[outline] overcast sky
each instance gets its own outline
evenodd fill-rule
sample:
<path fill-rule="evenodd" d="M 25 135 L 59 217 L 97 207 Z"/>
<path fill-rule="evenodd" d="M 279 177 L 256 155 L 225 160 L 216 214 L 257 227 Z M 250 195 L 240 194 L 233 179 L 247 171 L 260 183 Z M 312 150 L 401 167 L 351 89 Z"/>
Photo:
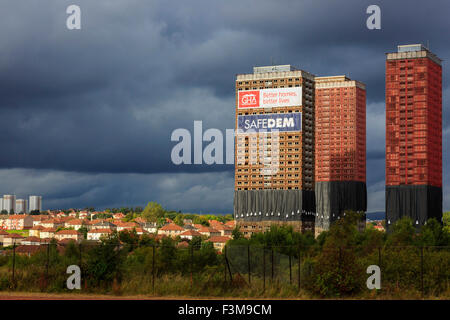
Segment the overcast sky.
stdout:
<path fill-rule="evenodd" d="M 443 121 L 444 209 L 450 209 L 449 141 L 450 137 L 448 65 L 450 46 L 448 39 L 450 2 L 446 0 L 419 1 L 310 0 L 306 1 L 190 0 L 186 1 L 96 0 L 59 1 L 49 0 L 32 1 L 0 0 L 0 194 L 16 194 L 19 199 L 33 193 L 43 195 L 45 209 L 93 206 L 97 208 L 144 205 L 149 201 L 158 201 L 167 209 L 207 213 L 232 213 L 234 185 L 233 165 L 173 165 L 169 154 L 175 143 L 170 141 L 171 132 L 177 128 L 193 129 L 193 120 L 203 120 L 203 128 L 234 128 L 234 82 L 236 73 L 250 73 L 255 65 L 290 64 L 317 75 L 346 75 L 367 84 L 367 175 L 369 211 L 384 211 L 384 184 L 385 116 L 384 93 L 385 53 L 395 51 L 398 44 L 425 43 L 443 60 Z M 66 7 L 74 3 L 81 7 L 82 30 L 71 31 L 66 28 Z M 371 3 L 381 6 L 381 30 L 367 30 L 365 10 Z"/>

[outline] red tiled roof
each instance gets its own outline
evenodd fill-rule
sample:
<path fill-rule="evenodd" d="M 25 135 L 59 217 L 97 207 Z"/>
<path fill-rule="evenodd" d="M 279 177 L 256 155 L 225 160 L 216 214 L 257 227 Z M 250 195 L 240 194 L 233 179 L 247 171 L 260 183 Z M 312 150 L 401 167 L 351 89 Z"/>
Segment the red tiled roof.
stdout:
<path fill-rule="evenodd" d="M 115 224 L 117 225 L 115 226 L 122 227 L 132 227 L 130 228 L 138 226 L 138 224 L 134 222 L 120 222 Z"/>
<path fill-rule="evenodd" d="M 216 229 L 212 227 L 207 227 L 205 226 L 203 227 L 198 230 L 200 233 L 203 232 L 215 233 L 219 233 L 220 232 Z"/>
<path fill-rule="evenodd" d="M 205 241 L 207 241 L 215 243 L 225 243 L 232 238 L 228 237 L 222 236 L 214 236 L 209 239 Z"/>
<path fill-rule="evenodd" d="M 51 228 L 44 228 L 40 231 L 43 232 L 56 232 L 56 230 L 57 229 L 53 228 L 49 227 Z"/>
<path fill-rule="evenodd" d="M 4 235 L 4 238 L 15 238 L 17 239 L 21 238 L 23 239 L 24 237 L 18 234 L 14 233 L 8 233 L 8 235 Z"/>
<path fill-rule="evenodd" d="M 177 247 L 187 248 L 189 245 L 189 243 L 185 241 L 181 241 L 183 242 L 179 242 L 177 245 Z"/>
<path fill-rule="evenodd" d="M 29 229 L 30 230 L 42 230 L 45 228 L 41 225 L 36 225 L 38 226 L 35 226 Z"/>
<path fill-rule="evenodd" d="M 23 241 L 39 242 L 42 240 L 38 237 L 33 236 L 29 236 L 29 237 L 23 239 Z"/>
<path fill-rule="evenodd" d="M 67 220 L 66 224 L 71 225 L 81 225 L 83 224 L 83 220 L 79 219 L 72 219 L 68 221 Z"/>
<path fill-rule="evenodd" d="M 10 215 L 8 218 L 8 219 L 13 220 L 18 220 L 23 219 L 27 217 L 27 215 Z"/>
<path fill-rule="evenodd" d="M 44 250 L 43 247 L 42 247 L 38 245 L 18 245 L 20 246 L 16 247 L 15 252 L 18 254 L 33 254 L 39 251 L 40 250 Z"/>
<path fill-rule="evenodd" d="M 214 228 L 220 231 L 221 230 L 227 230 L 232 231 L 233 229 L 233 228 L 227 225 L 214 225 Z"/>
<path fill-rule="evenodd" d="M 202 234 L 195 230 L 188 230 L 180 234 L 180 236 L 202 236 Z"/>
<path fill-rule="evenodd" d="M 80 235 L 80 233 L 78 231 L 74 230 L 61 230 L 57 232 L 56 231 L 56 235 Z"/>
<path fill-rule="evenodd" d="M 31 215 L 31 216 L 34 222 L 35 221 L 41 221 L 45 219 L 48 219 L 48 216 L 46 215 Z"/>
<path fill-rule="evenodd" d="M 160 230 L 167 231 L 182 231 L 185 229 L 173 223 L 168 223 L 170 224 L 167 224 L 160 228 Z"/>
<path fill-rule="evenodd" d="M 73 239 L 67 238 L 65 238 L 58 241 L 59 244 L 66 244 L 71 242 L 75 242 L 75 240 Z"/>
<path fill-rule="evenodd" d="M 111 233 L 113 232 L 109 229 L 95 229 L 88 231 L 88 233 Z"/>

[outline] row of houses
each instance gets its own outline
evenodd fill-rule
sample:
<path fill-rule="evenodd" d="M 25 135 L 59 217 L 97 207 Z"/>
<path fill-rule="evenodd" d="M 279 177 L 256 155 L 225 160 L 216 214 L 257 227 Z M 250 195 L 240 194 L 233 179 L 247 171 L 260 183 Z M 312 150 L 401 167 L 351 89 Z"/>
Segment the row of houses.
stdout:
<path fill-rule="evenodd" d="M 157 233 L 162 236 L 166 236 L 174 238 L 178 237 L 182 240 L 191 240 L 195 237 L 200 237 L 207 238 L 206 241 L 214 243 L 212 244 L 217 250 L 222 251 L 227 241 L 231 239 L 233 230 L 235 227 L 235 221 L 228 221 L 227 223 L 223 223 L 216 220 L 209 220 L 210 227 L 199 224 L 185 223 L 184 226 L 180 226 L 172 222 L 170 222 L 158 229 Z"/>
<path fill-rule="evenodd" d="M 87 240 L 94 241 L 100 241 L 102 238 L 110 236 L 112 233 L 127 230 L 135 230 L 138 236 L 146 234 L 155 235 L 159 238 L 166 237 L 180 237 L 181 241 L 189 241 L 196 237 L 201 237 L 211 242 L 216 249 L 222 250 L 226 242 L 231 238 L 233 230 L 235 226 L 235 222 L 231 221 L 224 223 L 214 220 L 209 220 L 210 226 L 206 226 L 199 224 L 195 224 L 189 220 L 185 220 L 184 226 L 179 226 L 169 219 L 164 226 L 157 228 L 156 223 L 150 223 L 139 217 L 133 221 L 127 222 L 122 221 L 124 214 L 117 214 L 109 219 L 97 219 L 93 220 L 77 218 L 70 214 L 60 215 L 57 214 L 52 216 L 48 215 L 10 215 L 0 216 L 0 242 L 5 246 L 16 244 L 29 245 L 48 244 L 52 238 L 60 242 L 66 242 L 71 241 L 80 242 L 84 240 L 84 236 L 80 231 L 81 227 L 87 230 Z M 28 236 L 27 237 L 14 233 L 9 233 L 3 230 L 28 230 Z"/>

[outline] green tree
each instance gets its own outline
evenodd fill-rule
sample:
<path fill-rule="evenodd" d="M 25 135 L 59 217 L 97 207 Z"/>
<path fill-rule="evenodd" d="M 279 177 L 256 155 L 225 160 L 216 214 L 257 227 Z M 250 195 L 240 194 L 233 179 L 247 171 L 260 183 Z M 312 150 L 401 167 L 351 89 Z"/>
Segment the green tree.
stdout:
<path fill-rule="evenodd" d="M 406 246 L 413 245 L 415 236 L 416 230 L 413 224 L 413 222 L 410 218 L 405 216 L 397 221 L 392 225 L 390 234 L 388 236 L 386 244 L 388 245 L 401 246 Z"/>
<path fill-rule="evenodd" d="M 119 241 L 116 235 L 110 238 L 102 240 L 101 244 L 94 247 L 88 251 L 88 257 L 86 263 L 86 272 L 88 276 L 87 278 L 91 285 L 94 285 L 102 287 L 107 287 L 115 280 L 121 281 L 122 271 L 122 265 L 124 258 L 119 246 Z"/>
<path fill-rule="evenodd" d="M 182 214 L 177 214 L 174 220 L 173 220 L 175 224 L 180 225 L 178 226 L 183 226 L 184 224 L 184 215 Z"/>
<path fill-rule="evenodd" d="M 79 228 L 78 231 L 79 232 L 82 234 L 84 239 L 87 239 L 87 236 L 88 230 L 86 226 L 83 226 Z"/>
<path fill-rule="evenodd" d="M 149 202 L 145 208 L 142 213 L 142 217 L 148 221 L 151 222 L 156 222 L 159 218 L 163 218 L 165 213 L 165 211 L 161 205 L 155 202 Z"/>
<path fill-rule="evenodd" d="M 139 241 L 139 236 L 137 233 L 135 228 L 134 228 L 130 231 L 131 230 L 126 230 L 120 231 L 118 235 L 121 242 L 128 245 L 128 250 L 131 251 L 138 245 Z"/>
<path fill-rule="evenodd" d="M 426 246 L 446 246 L 450 245 L 449 240 L 449 235 L 440 223 L 436 219 L 432 218 L 426 221 L 428 222 L 421 228 L 419 239 L 421 243 L 419 244 Z"/>
<path fill-rule="evenodd" d="M 240 231 L 239 227 L 237 226 L 233 229 L 232 234 L 232 236 L 233 240 L 237 240 L 243 238 L 243 234 Z"/>

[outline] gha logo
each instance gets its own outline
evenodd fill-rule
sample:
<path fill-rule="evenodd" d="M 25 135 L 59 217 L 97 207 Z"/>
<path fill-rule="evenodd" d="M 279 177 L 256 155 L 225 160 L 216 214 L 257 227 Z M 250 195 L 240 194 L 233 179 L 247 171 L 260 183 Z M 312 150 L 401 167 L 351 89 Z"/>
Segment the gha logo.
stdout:
<path fill-rule="evenodd" d="M 246 108 L 259 107 L 260 103 L 260 92 L 255 90 L 256 91 L 251 91 L 239 92 L 239 107 L 244 108 Z"/>

